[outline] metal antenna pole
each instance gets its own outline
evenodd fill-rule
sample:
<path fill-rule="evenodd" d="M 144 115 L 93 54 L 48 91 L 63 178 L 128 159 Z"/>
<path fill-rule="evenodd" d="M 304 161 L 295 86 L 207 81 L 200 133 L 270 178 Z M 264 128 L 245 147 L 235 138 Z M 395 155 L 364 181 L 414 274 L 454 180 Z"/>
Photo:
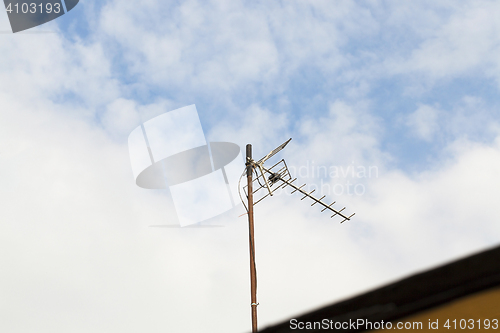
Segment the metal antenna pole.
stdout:
<path fill-rule="evenodd" d="M 253 207 L 268 196 L 272 196 L 276 190 L 289 186 L 295 190 L 291 193 L 300 192 L 303 196 L 301 200 L 308 198 L 314 201 L 311 206 L 318 204 L 324 207 L 321 212 L 328 210 L 334 213 L 331 217 L 339 215 L 343 218 L 342 222 L 349 220 L 354 216 L 354 213 L 348 216 L 343 213 L 345 207 L 339 210 L 332 207 L 335 203 L 335 201 L 328 205 L 322 201 L 326 195 L 324 195 L 319 199 L 312 195 L 315 190 L 308 192 L 302 189 L 306 184 L 299 186 L 293 184 L 298 178 L 292 179 L 289 171 L 284 159 L 269 168 L 264 167 L 264 163 L 283 149 L 290 142 L 291 138 L 256 162 L 252 158 L 252 144 L 246 144 L 246 162 L 247 184 L 246 193 L 248 201 L 249 234 L 250 256 L 251 290 L 252 328 L 252 333 L 257 333 L 257 294 L 256 296 L 257 282 L 255 260 L 254 227 L 254 222 Z M 256 191 L 253 190 L 253 173 L 254 169 L 259 171 L 260 175 L 257 173 L 256 181 L 258 184 Z M 262 192 L 257 193 L 257 200 L 254 204 L 253 195 L 261 189 L 267 189 L 267 194 L 261 196 Z M 244 203 L 241 193 L 240 183 L 238 187 L 241 200 Z M 262 185 L 261 181 L 265 182 Z M 245 187 L 242 191 L 245 192 Z"/>
<path fill-rule="evenodd" d="M 253 203 L 253 181 L 252 177 L 253 173 L 252 146 L 251 144 L 247 144 L 246 149 L 247 182 L 248 190 L 248 207 L 249 229 L 250 262 L 251 288 L 251 298 L 252 320 L 252 333 L 257 333 L 257 296 L 256 294 L 257 282 L 255 260 L 254 228 Z"/>

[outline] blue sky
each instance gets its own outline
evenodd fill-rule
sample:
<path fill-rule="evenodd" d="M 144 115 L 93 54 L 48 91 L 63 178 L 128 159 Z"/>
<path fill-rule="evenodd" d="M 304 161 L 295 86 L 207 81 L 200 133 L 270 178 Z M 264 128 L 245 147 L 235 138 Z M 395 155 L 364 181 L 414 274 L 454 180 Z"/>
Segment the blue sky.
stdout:
<path fill-rule="evenodd" d="M 497 244 L 499 231 L 496 198 L 500 180 L 500 127 L 499 118 L 500 58 L 500 5 L 493 1 L 313 1 L 149 1 L 134 2 L 83 0 L 67 15 L 29 31 L 49 31 L 53 33 L 0 34 L 0 201 L 8 204 L 0 212 L 0 262 L 8 273 L 0 277 L 0 331 L 75 332 L 152 332 L 249 331 L 250 319 L 246 220 L 227 215 L 217 221 L 227 227 L 214 230 L 161 229 L 148 226 L 175 222 L 175 212 L 168 194 L 135 187 L 128 154 L 127 137 L 141 122 L 179 107 L 195 104 L 208 140 L 254 145 L 254 155 L 263 155 L 290 137 L 294 138 L 281 156 L 297 169 L 314 165 L 328 168 L 377 167 L 378 173 L 369 177 L 318 177 L 309 172 L 301 179 L 314 187 L 345 188 L 348 182 L 363 188 L 363 195 L 323 193 L 356 214 L 353 221 L 340 225 L 292 196 L 279 196 L 256 207 L 257 259 L 259 278 L 259 319 L 262 327 Z M 7 14 L 1 14 L 0 31 L 10 30 Z"/>

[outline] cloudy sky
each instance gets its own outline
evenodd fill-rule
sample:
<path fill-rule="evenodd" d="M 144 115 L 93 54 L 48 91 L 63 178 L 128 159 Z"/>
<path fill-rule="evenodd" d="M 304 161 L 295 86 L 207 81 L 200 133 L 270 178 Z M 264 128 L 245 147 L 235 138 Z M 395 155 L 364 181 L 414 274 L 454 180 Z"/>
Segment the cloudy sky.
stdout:
<path fill-rule="evenodd" d="M 127 144 L 128 134 L 142 122 L 168 111 L 195 103 L 207 140 L 252 144 L 257 158 L 292 136 L 291 144 L 281 153 L 297 176 L 356 216 L 344 225 L 294 195 L 278 195 L 255 206 L 259 327 L 269 325 L 460 257 L 497 245 L 500 241 L 498 190 L 500 186 L 500 4 L 495 1 L 238 1 L 82 0 L 73 10 L 59 19 L 21 33 L 12 34 L 6 12 L 0 13 L 0 332 L 250 332 L 248 230 L 242 206 L 214 220 L 221 228 L 161 228 L 149 226 L 178 224 L 169 191 L 143 189 L 135 185 Z"/>

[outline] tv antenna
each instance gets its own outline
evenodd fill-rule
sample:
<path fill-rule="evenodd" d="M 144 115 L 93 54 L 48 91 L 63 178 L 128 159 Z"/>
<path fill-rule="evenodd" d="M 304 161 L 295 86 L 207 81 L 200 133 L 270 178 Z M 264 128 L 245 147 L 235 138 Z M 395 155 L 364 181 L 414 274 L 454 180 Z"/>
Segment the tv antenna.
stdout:
<path fill-rule="evenodd" d="M 278 190 L 289 186 L 294 189 L 291 193 L 299 192 L 304 195 L 301 200 L 308 198 L 314 201 L 311 206 L 318 204 L 324 207 L 321 212 L 328 210 L 334 213 L 331 217 L 339 216 L 344 219 L 340 223 L 350 220 L 355 214 L 354 213 L 348 216 L 343 213 L 345 207 L 339 210 L 332 207 L 335 203 L 327 204 L 322 201 L 326 196 L 325 194 L 319 199 L 312 195 L 315 191 L 315 189 L 307 193 L 303 188 L 307 185 L 296 186 L 294 183 L 298 178 L 292 179 L 284 158 L 269 168 L 264 167 L 264 163 L 283 149 L 291 140 L 291 138 L 257 161 L 252 160 L 252 145 L 247 143 L 246 150 L 246 164 L 245 171 L 242 175 L 242 178 L 246 171 L 247 179 L 247 186 L 243 187 L 248 203 L 248 208 L 245 204 L 240 191 L 240 198 L 247 211 L 249 224 L 250 267 L 251 283 L 252 333 L 257 333 L 257 306 L 259 305 L 256 294 L 257 284 L 255 257 L 254 232 L 254 222 L 253 207 L 258 203 Z M 267 190 L 267 193 L 254 203 L 254 195 L 259 193 L 263 189 Z M 257 182 L 256 190 L 253 190 L 254 181 Z M 254 171 L 257 176 L 253 179 Z M 241 190 L 239 184 L 237 189 Z"/>

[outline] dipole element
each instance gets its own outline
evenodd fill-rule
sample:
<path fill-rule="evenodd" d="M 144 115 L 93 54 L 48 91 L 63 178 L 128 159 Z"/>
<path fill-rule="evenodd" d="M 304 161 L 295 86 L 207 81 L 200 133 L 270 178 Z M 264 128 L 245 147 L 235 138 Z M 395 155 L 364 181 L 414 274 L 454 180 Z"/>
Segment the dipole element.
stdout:
<path fill-rule="evenodd" d="M 257 333 L 257 298 L 256 294 L 257 282 L 255 260 L 254 228 L 253 203 L 253 187 L 252 185 L 253 181 L 252 177 L 253 173 L 254 162 L 252 158 L 252 145 L 247 143 L 246 150 L 246 167 L 247 172 L 248 200 L 248 210 L 249 232 L 250 261 L 251 289 L 252 329 L 252 333 Z"/>

